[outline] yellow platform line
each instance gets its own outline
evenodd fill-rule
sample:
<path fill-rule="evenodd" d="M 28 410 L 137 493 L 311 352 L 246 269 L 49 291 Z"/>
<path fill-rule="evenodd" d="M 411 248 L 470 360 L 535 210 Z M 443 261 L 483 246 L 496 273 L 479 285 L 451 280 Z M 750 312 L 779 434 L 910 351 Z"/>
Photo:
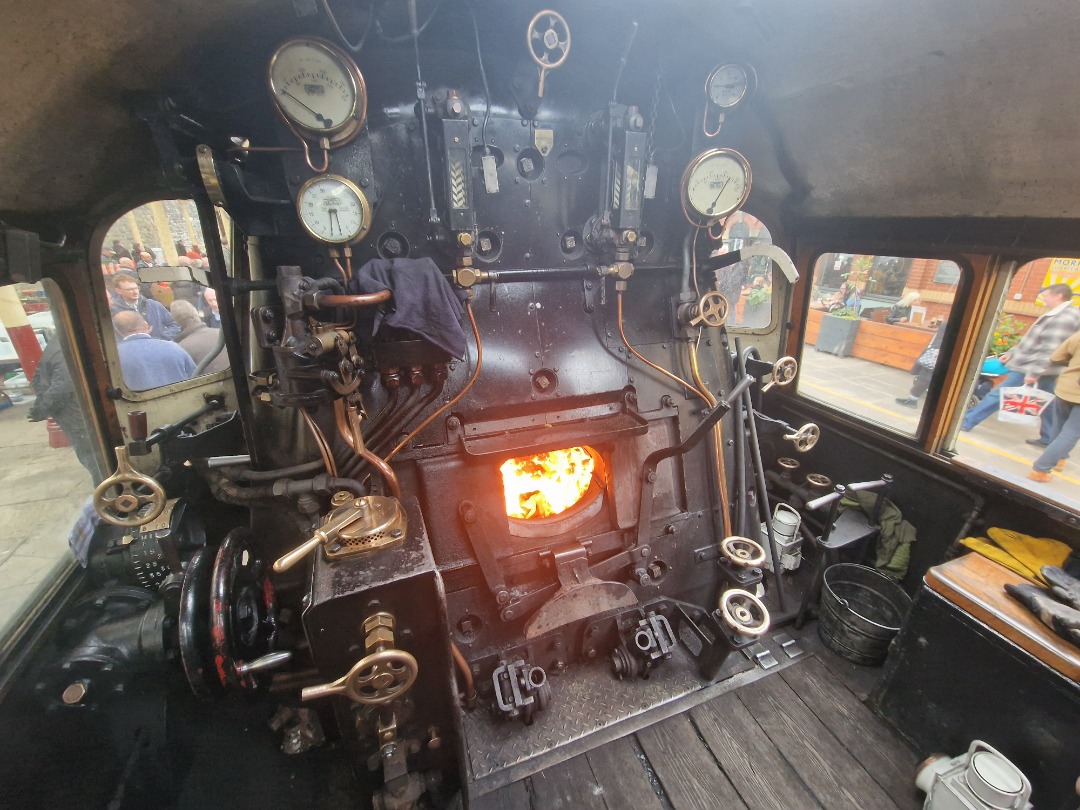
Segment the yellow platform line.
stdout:
<path fill-rule="evenodd" d="M 960 442 L 969 444 L 991 453 L 1008 459 L 1027 467 L 1031 466 L 1033 460 L 1022 457 L 1015 454 L 970 438 L 962 434 L 958 438 Z M 865 408 L 895 417 L 900 417 L 912 421 L 919 421 L 906 414 L 897 412 L 877 405 L 868 401 L 849 396 L 843 396 L 843 401 L 857 404 Z M 837 392 L 832 389 L 803 380 L 800 386 L 836 396 Z M 1080 479 L 1055 471 L 1055 479 L 1080 485 Z"/>

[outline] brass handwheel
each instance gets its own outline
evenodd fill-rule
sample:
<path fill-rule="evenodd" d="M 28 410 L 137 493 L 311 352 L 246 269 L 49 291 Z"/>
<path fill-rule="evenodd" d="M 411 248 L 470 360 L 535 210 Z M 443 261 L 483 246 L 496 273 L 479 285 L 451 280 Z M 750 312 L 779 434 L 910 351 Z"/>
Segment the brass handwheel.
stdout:
<path fill-rule="evenodd" d="M 340 694 L 357 704 L 376 705 L 390 702 L 404 694 L 413 685 L 418 673 L 418 666 L 414 657 L 408 652 L 398 649 L 387 649 L 368 655 L 356 663 L 347 674 L 332 683 L 304 688 L 301 697 L 305 700 Z"/>
<path fill-rule="evenodd" d="M 738 634 L 751 637 L 760 637 L 768 631 L 771 621 L 767 608 L 759 599 L 749 592 L 738 589 L 728 589 L 721 597 L 719 609 L 724 622 Z"/>
<path fill-rule="evenodd" d="M 689 323 L 690 327 L 702 323 L 710 327 L 720 327 L 726 322 L 729 312 L 729 302 L 724 295 L 716 291 L 711 291 L 703 296 L 697 304 L 697 315 Z"/>
<path fill-rule="evenodd" d="M 765 550 L 760 544 L 746 537 L 738 536 L 731 536 L 724 539 L 721 543 L 721 552 L 732 564 L 742 567 L 759 567 L 765 562 Z"/>
<path fill-rule="evenodd" d="M 795 432 L 784 437 L 784 438 L 793 442 L 795 449 L 799 452 L 807 452 L 815 446 L 820 437 L 820 429 L 815 423 L 808 423 Z"/>
<path fill-rule="evenodd" d="M 794 357 L 786 356 L 778 359 L 774 364 L 770 381 L 763 387 L 762 392 L 766 391 L 775 385 L 783 387 L 793 382 L 798 370 L 798 364 Z"/>
<path fill-rule="evenodd" d="M 125 447 L 116 447 L 117 471 L 98 485 L 94 492 L 93 499 L 94 508 L 101 519 L 113 525 L 124 527 L 137 527 L 152 520 L 161 514 L 165 507 L 166 497 L 163 487 L 152 477 L 139 473 L 132 467 Z"/>
<path fill-rule="evenodd" d="M 540 81 L 537 95 L 540 99 L 544 96 L 546 73 L 562 65 L 568 56 L 570 48 L 570 34 L 569 27 L 562 15 L 550 10 L 545 10 L 536 14 L 529 23 L 526 35 L 526 42 L 530 56 L 540 69 Z"/>

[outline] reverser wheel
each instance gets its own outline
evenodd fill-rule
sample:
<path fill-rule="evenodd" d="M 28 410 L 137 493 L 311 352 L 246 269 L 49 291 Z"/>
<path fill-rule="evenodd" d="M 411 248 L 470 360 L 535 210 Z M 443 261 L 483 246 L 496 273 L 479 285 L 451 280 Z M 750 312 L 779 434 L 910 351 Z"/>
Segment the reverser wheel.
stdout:
<path fill-rule="evenodd" d="M 218 677 L 225 686 L 253 690 L 258 687 L 257 674 L 238 672 L 239 665 L 260 657 L 273 649 L 276 639 L 276 601 L 266 562 L 256 558 L 250 547 L 250 531 L 244 528 L 236 528 L 225 538 L 217 554 L 212 574 L 210 615 L 212 640 Z"/>
<path fill-rule="evenodd" d="M 221 694 L 224 690 L 213 660 L 210 622 L 211 582 L 214 562 L 211 549 L 201 548 L 192 556 L 185 570 L 181 591 L 179 622 L 179 639 L 181 659 L 188 682 L 196 696 L 208 699 Z"/>
<path fill-rule="evenodd" d="M 770 617 L 767 609 L 760 599 L 746 591 L 738 589 L 729 589 L 723 593 L 720 602 L 720 613 L 725 624 L 741 636 L 759 637 L 765 634 L 770 626 Z"/>

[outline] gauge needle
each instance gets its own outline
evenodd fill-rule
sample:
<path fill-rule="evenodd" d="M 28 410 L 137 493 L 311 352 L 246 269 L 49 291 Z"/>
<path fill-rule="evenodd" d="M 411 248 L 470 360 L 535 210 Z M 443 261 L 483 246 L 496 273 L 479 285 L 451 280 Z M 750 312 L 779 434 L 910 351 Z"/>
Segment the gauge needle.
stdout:
<path fill-rule="evenodd" d="M 328 128 L 333 125 L 333 121 L 324 117 L 301 100 L 286 90 L 282 88 L 281 93 L 295 101 L 314 115 L 318 121 Z"/>
<path fill-rule="evenodd" d="M 730 179 L 725 180 L 714 200 L 710 205 L 706 212 L 708 214 L 712 214 L 715 206 L 727 185 Z"/>
<path fill-rule="evenodd" d="M 340 223 L 337 209 L 330 209 L 328 210 L 331 227 L 331 233 L 333 233 L 335 228 L 335 222 L 336 224 L 336 229 L 339 234 L 341 233 Z"/>

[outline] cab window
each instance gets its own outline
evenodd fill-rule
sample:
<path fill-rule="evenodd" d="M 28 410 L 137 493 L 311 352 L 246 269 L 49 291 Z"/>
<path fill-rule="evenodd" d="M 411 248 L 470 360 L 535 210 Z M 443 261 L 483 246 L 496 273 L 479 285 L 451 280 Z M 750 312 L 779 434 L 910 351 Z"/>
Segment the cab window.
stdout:
<path fill-rule="evenodd" d="M 126 213 L 111 226 L 102 244 L 100 261 L 110 322 L 104 333 L 114 337 L 124 388 L 135 391 L 157 388 L 228 369 L 229 360 L 219 340 L 221 323 L 215 289 L 209 286 L 209 261 L 195 203 L 189 200 L 168 200 L 149 203 Z M 227 221 L 219 220 L 218 227 L 227 256 L 229 247 Z"/>
<path fill-rule="evenodd" d="M 18 636 L 20 628 L 35 614 L 37 606 L 58 587 L 77 558 L 68 544 L 83 554 L 85 547 L 71 529 L 79 516 L 87 514 L 96 481 L 102 477 L 103 448 L 97 434 L 65 326 L 67 318 L 58 289 L 49 280 L 35 285 L 18 284 L 0 287 L 0 452 L 0 522 L 5 528 L 0 534 L 0 650 Z"/>
<path fill-rule="evenodd" d="M 736 329 L 757 330 L 767 330 L 774 321 L 773 310 L 773 291 L 774 279 L 772 262 L 766 256 L 754 256 L 715 272 L 718 290 L 727 298 L 729 303 L 728 326 Z M 736 212 L 725 221 L 718 248 L 713 251 L 714 255 L 745 249 L 761 244 L 772 244 L 772 237 L 766 225 L 751 214 Z"/>
<path fill-rule="evenodd" d="M 962 269 L 955 262 L 941 259 L 826 252 L 815 261 L 804 339 L 801 348 L 799 394 L 868 422 L 908 436 L 916 436 L 934 382 L 948 365 L 941 349 L 947 324 L 951 316 Z"/>
<path fill-rule="evenodd" d="M 954 460 L 1028 490 L 1045 499 L 1073 509 L 1079 509 L 1080 461 L 1065 447 L 1066 456 L 1047 455 L 1048 445 L 1058 434 L 1055 418 L 1059 406 L 1055 403 L 1058 378 L 1066 366 L 1050 362 L 1054 351 L 1080 328 L 1080 259 L 1047 257 L 1022 265 L 1009 281 L 983 330 L 987 335 L 977 366 L 968 381 L 966 408 L 953 440 Z M 1042 476 L 1028 476 L 1040 467 L 1047 473 Z M 1073 397 L 1066 386 L 1063 397 Z"/>

